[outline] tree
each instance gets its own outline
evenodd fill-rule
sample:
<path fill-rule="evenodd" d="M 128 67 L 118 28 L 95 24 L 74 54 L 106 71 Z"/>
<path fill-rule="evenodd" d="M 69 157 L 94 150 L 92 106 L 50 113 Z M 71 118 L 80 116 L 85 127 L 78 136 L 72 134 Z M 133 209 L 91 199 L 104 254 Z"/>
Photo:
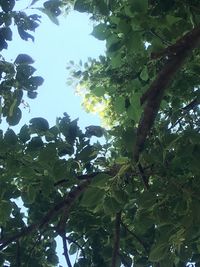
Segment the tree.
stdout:
<path fill-rule="evenodd" d="M 77 120 L 72 121 L 65 112 L 62 118 L 58 118 L 54 127 L 50 127 L 45 118 L 34 118 L 17 133 L 10 129 L 5 132 L 1 131 L 0 144 L 0 197 L 0 224 L 1 228 L 0 247 L 1 251 L 0 260 L 2 266 L 56 266 L 59 260 L 55 251 L 56 246 L 55 237 L 60 236 L 63 242 L 63 252 L 68 267 L 72 266 L 69 255 L 77 253 L 77 259 L 74 266 L 137 266 L 174 267 L 185 266 L 190 262 L 200 266 L 199 197 L 199 156 L 200 152 L 199 131 L 199 46 L 200 39 L 199 14 L 200 5 L 198 1 L 171 1 L 147 0 L 117 1 L 75 0 L 74 9 L 80 12 L 89 12 L 95 23 L 93 35 L 100 40 L 106 40 L 107 54 L 73 70 L 74 79 L 78 79 L 79 87 L 87 91 L 84 97 L 90 105 L 85 108 L 92 109 L 96 104 L 101 105 L 101 115 L 109 126 L 107 131 L 98 126 L 88 126 L 83 133 L 77 125 Z M 32 76 L 35 70 L 32 66 L 33 61 L 30 56 L 21 54 L 16 59 L 13 65 L 2 59 L 1 95 L 2 103 L 2 113 L 10 125 L 16 125 L 20 121 L 19 106 L 23 97 L 23 91 L 28 91 L 29 97 L 42 83 L 42 78 Z M 7 19 L 11 22 L 18 16 L 22 29 L 18 31 L 22 39 L 32 38 L 27 31 L 32 29 L 30 23 L 36 24 L 39 19 L 37 15 L 28 16 L 24 13 L 12 11 L 15 1 L 8 1 L 8 7 L 3 0 L 1 6 L 2 27 L 0 32 L 2 37 L 2 49 L 6 49 L 11 33 Z M 60 11 L 68 2 L 52 0 L 44 3 L 42 10 L 56 23 L 56 18 Z M 98 138 L 104 135 L 106 143 L 90 141 L 93 135 Z M 27 214 L 22 213 L 17 201 L 19 197 L 27 210 Z"/>

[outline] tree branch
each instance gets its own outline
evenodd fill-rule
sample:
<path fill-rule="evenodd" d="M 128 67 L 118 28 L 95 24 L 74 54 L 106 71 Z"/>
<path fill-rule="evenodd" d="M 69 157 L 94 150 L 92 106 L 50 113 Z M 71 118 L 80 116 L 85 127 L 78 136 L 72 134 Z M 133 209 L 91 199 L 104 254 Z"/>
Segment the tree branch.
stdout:
<path fill-rule="evenodd" d="M 166 89 L 169 85 L 177 71 L 181 68 L 185 60 L 188 56 L 195 48 L 199 46 L 200 38 L 200 27 L 197 27 L 185 35 L 177 41 L 174 45 L 169 47 L 171 52 L 172 50 L 172 55 L 168 59 L 162 70 L 159 72 L 157 77 L 152 83 L 148 90 L 145 92 L 141 98 L 141 104 L 146 103 L 143 114 L 141 117 L 137 131 L 136 141 L 134 145 L 133 152 L 133 157 L 136 162 L 138 162 L 140 153 L 143 150 L 144 144 L 156 117 L 160 107 L 160 105 Z"/>
<path fill-rule="evenodd" d="M 16 253 L 16 263 L 17 267 L 21 267 L 21 253 L 19 252 L 21 252 L 20 249 L 21 249 L 20 246 L 19 240 L 17 240 L 16 245 L 17 246 Z"/>
<path fill-rule="evenodd" d="M 119 249 L 120 235 L 120 226 L 121 216 L 121 212 L 118 212 L 117 214 L 116 212 L 115 225 L 114 242 L 112 257 L 112 260 L 111 267 L 117 267 L 117 261 L 119 253 Z"/>
<path fill-rule="evenodd" d="M 146 189 L 148 190 L 149 188 L 149 177 L 146 176 L 144 172 L 144 170 L 141 164 L 142 163 L 138 163 L 138 169 L 143 182 Z"/>
<path fill-rule="evenodd" d="M 72 265 L 69 257 L 67 245 L 67 240 L 64 232 L 61 236 L 63 244 L 63 254 L 64 256 L 68 267 L 72 267 Z"/>
<path fill-rule="evenodd" d="M 89 179 L 85 181 L 84 181 L 79 185 L 75 187 L 69 193 L 66 198 L 59 203 L 57 204 L 51 209 L 49 211 L 43 218 L 40 222 L 39 227 L 41 228 L 45 225 L 61 210 L 65 207 L 67 207 L 66 213 L 67 212 L 68 214 L 70 210 L 75 201 L 87 187 L 90 184 L 91 180 Z"/>
<path fill-rule="evenodd" d="M 75 201 L 87 187 L 90 183 L 92 181 L 88 179 L 87 181 L 84 181 L 79 185 L 73 188 L 65 198 L 51 209 L 50 209 L 44 217 L 37 223 L 31 225 L 23 229 L 18 233 L 8 238 L 1 239 L 0 242 L 0 250 L 4 249 L 7 246 L 11 243 L 25 236 L 26 236 L 36 230 L 42 228 L 59 212 L 60 212 L 66 205 L 68 214 L 70 210 Z"/>
<path fill-rule="evenodd" d="M 4 238 L 0 240 L 0 250 L 4 249 L 7 246 L 11 243 L 31 233 L 38 228 L 39 224 L 37 223 L 35 224 L 33 224 L 23 229 L 18 233 L 8 238 Z"/>
<path fill-rule="evenodd" d="M 127 231 L 128 232 L 134 237 L 143 248 L 147 254 L 148 252 L 148 251 L 145 244 L 142 239 L 139 238 L 135 233 L 128 229 L 128 227 L 124 224 L 122 220 L 121 219 L 121 224 Z"/>
<path fill-rule="evenodd" d="M 200 100 L 199 102 L 198 97 L 196 97 L 196 98 L 192 100 L 189 104 L 182 108 L 183 111 L 186 112 L 191 110 L 192 109 L 193 109 L 200 104 Z"/>
<path fill-rule="evenodd" d="M 75 240 L 71 239 L 73 238 L 67 237 L 65 238 L 72 243 L 73 243 L 81 250 L 84 260 L 86 258 L 85 255 L 85 253 L 83 247 L 79 245 L 79 243 Z M 84 245 L 86 243 L 85 241 Z"/>

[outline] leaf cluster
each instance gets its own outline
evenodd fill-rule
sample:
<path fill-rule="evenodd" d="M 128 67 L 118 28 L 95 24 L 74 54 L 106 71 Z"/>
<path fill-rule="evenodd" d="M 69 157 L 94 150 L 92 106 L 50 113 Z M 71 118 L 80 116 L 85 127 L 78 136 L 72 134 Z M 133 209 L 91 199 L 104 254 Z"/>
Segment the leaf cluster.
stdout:
<path fill-rule="evenodd" d="M 101 41 L 106 41 L 106 54 L 97 60 L 90 59 L 83 67 L 73 69 L 74 79 L 80 83 L 80 88 L 86 88 L 85 101 L 89 110 L 99 106 L 101 114 L 109 126 L 109 131 L 94 125 L 88 126 L 84 132 L 79 129 L 77 119 L 71 120 L 67 113 L 57 118 L 55 126 L 51 126 L 46 119 L 41 117 L 33 118 L 16 133 L 11 127 L 0 133 L 0 265 L 21 266 L 55 266 L 60 262 L 56 253 L 56 237 L 61 237 L 63 244 L 63 253 L 68 266 L 72 266 L 69 255 L 77 254 L 74 267 L 93 266 L 101 266 L 172 267 L 186 266 L 190 261 L 200 266 L 199 165 L 200 146 L 199 131 L 199 28 L 200 18 L 198 13 L 200 6 L 198 1 L 177 0 L 163 1 L 152 0 L 102 1 L 75 0 L 73 4 L 76 11 L 90 13 L 95 24 L 92 35 Z M 38 87 L 43 84 L 43 78 L 34 75 L 33 59 L 28 55 L 20 53 L 12 64 L 1 58 L 0 77 L 1 113 L 11 126 L 18 124 L 21 117 L 20 105 L 25 91 L 30 98 L 34 98 Z M 0 15 L 1 22 L 2 49 L 7 49 L 7 41 L 11 41 L 10 25 L 14 20 L 21 38 L 25 40 L 32 39 L 28 31 L 35 30 L 39 17 L 34 15 L 28 16 L 23 12 L 13 11 L 15 1 L 0 1 L 2 11 Z M 43 7 L 38 9 L 47 14 L 55 24 L 61 7 L 70 3 L 52 0 L 44 3 Z M 38 1 L 32 1 L 31 6 Z"/>

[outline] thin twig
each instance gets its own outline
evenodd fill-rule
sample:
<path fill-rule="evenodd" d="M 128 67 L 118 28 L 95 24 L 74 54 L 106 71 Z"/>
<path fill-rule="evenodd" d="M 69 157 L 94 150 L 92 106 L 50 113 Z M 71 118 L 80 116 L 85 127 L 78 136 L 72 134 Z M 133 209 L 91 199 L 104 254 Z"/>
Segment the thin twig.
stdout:
<path fill-rule="evenodd" d="M 17 267 L 21 267 L 21 260 L 20 245 L 19 240 L 17 240 L 16 245 L 17 246 L 16 253 L 16 265 Z"/>
<path fill-rule="evenodd" d="M 184 115 L 192 109 L 193 109 L 200 104 L 199 103 L 197 96 L 195 99 L 194 99 L 187 105 L 182 108 L 181 109 L 181 110 Z M 184 119 L 184 116 L 181 116 L 174 124 L 173 123 L 169 129 L 170 130 L 172 129 Z"/>
<path fill-rule="evenodd" d="M 199 103 L 197 96 L 196 98 L 192 100 L 189 104 L 182 108 L 182 110 L 186 112 L 191 110 L 192 109 L 193 109 L 198 105 L 200 104 L 200 101 Z"/>
<path fill-rule="evenodd" d="M 38 244 L 41 239 L 41 235 L 43 234 L 40 234 L 36 239 L 36 240 L 30 250 L 28 254 L 27 260 L 25 265 L 28 266 L 30 259 L 31 261 L 31 256 L 33 255 L 36 245 Z"/>
<path fill-rule="evenodd" d="M 171 42 L 170 42 L 166 40 L 158 34 L 153 30 L 150 30 L 150 33 L 155 36 L 161 40 L 163 44 L 168 45 L 168 46 L 171 45 Z"/>
<path fill-rule="evenodd" d="M 73 238 L 67 237 L 65 238 L 72 243 L 73 243 L 81 250 L 84 260 L 86 258 L 85 255 L 85 253 L 83 247 L 79 245 L 79 243 L 75 240 L 71 239 Z M 85 244 L 87 241 L 84 243 Z"/>
<path fill-rule="evenodd" d="M 61 236 L 63 244 L 63 254 L 64 256 L 68 267 L 72 267 L 72 265 L 69 257 L 67 245 L 67 241 L 65 233 L 64 232 Z"/>
<path fill-rule="evenodd" d="M 130 265 L 122 254 L 120 252 L 119 256 L 123 265 L 125 266 L 123 267 L 131 267 L 132 265 L 133 264 Z"/>
<path fill-rule="evenodd" d="M 134 237 L 143 248 L 144 249 L 146 253 L 148 253 L 148 249 L 147 249 L 146 245 L 142 239 L 136 235 L 133 231 L 129 230 L 129 228 L 125 225 L 123 221 L 121 219 L 121 224 L 127 231 L 128 232 Z"/>
<path fill-rule="evenodd" d="M 117 212 L 119 213 L 116 213 L 115 224 L 114 239 L 114 243 L 112 257 L 112 261 L 111 265 L 112 267 L 116 267 L 117 265 L 117 261 L 119 253 L 119 249 L 120 235 L 120 226 L 121 216 L 121 212 Z"/>

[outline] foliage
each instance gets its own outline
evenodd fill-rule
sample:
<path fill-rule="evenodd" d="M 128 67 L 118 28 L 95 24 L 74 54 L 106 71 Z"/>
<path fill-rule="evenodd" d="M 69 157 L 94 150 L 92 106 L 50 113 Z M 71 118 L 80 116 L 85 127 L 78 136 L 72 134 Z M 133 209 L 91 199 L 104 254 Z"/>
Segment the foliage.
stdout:
<path fill-rule="evenodd" d="M 199 206 L 200 202 L 199 159 L 200 152 L 199 123 L 199 50 L 200 32 L 199 1 L 181 1 L 135 0 L 119 1 L 76 0 L 73 8 L 78 11 L 90 13 L 95 24 L 92 34 L 98 39 L 106 41 L 106 54 L 97 60 L 92 59 L 83 66 L 73 69 L 73 74 L 84 94 L 85 104 L 89 110 L 100 107 L 102 116 L 109 127 L 108 132 L 99 126 L 88 126 L 83 133 L 77 125 L 77 120 L 71 120 L 65 112 L 62 118 L 57 118 L 55 126 L 51 127 L 46 119 L 40 117 L 34 118 L 17 133 L 11 128 L 0 132 L 0 266 L 56 266 L 59 261 L 56 251 L 56 237 L 61 236 L 63 243 L 63 251 L 68 267 L 72 266 L 69 255 L 77 254 L 75 266 L 108 266 L 177 267 L 186 266 L 189 261 L 200 266 L 200 218 Z M 11 126 L 19 123 L 21 116 L 20 104 L 23 100 L 24 90 L 33 99 L 36 95 L 36 91 L 43 81 L 42 77 L 34 76 L 33 60 L 29 55 L 19 54 L 13 64 L 2 58 L 0 66 L 1 74 L 1 113 Z M 24 12 L 13 11 L 15 1 L 0 1 L 1 10 L 0 47 L 7 50 L 7 42 L 13 40 L 10 25 L 14 22 L 22 39 L 26 40 L 34 38 L 28 31 L 33 31 L 38 25 L 39 19 L 38 15 L 28 15 Z M 37 9 L 48 15 L 51 20 L 57 24 L 57 17 L 64 6 L 73 2 L 50 0 Z M 91 137 L 100 138 L 105 137 L 106 142 L 99 141 L 93 142 Z M 40 1 L 33 0 L 31 6 Z M 25 211 L 21 209 L 23 204 Z"/>

